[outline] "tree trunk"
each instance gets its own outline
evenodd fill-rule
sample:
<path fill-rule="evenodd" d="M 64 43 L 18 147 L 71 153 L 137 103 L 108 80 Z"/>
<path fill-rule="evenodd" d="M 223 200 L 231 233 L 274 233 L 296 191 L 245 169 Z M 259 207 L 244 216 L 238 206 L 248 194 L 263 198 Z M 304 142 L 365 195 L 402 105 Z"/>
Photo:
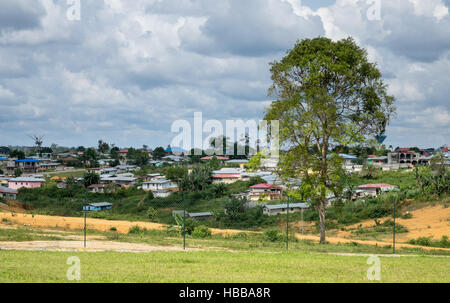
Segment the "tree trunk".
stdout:
<path fill-rule="evenodd" d="M 320 223 L 319 221 L 320 231 L 320 242 L 321 244 L 325 244 L 326 240 L 326 227 L 325 222 L 326 208 L 325 201 L 320 201 L 319 207 L 318 209 L 319 217 Z"/>

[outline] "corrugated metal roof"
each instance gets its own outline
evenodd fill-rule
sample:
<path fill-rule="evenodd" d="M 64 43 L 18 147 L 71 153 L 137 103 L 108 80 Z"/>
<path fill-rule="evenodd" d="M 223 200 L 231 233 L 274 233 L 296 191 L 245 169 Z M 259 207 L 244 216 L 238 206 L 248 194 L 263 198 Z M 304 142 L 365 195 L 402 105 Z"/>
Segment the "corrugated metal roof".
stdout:
<path fill-rule="evenodd" d="M 269 184 L 256 184 L 258 185 L 254 185 L 249 188 L 258 189 L 281 189 L 281 187 L 275 185 Z"/>
<path fill-rule="evenodd" d="M 364 184 L 366 185 L 362 185 L 358 186 L 359 189 L 372 188 L 395 188 L 395 186 L 387 184 Z"/>
<path fill-rule="evenodd" d="M 20 160 L 15 160 L 15 162 L 24 163 L 36 163 L 40 162 L 40 160 L 32 159 L 24 159 Z"/>
<path fill-rule="evenodd" d="M 9 188 L 1 186 L 0 187 L 0 193 L 16 194 L 18 193 L 18 191 L 14 189 Z"/>
<path fill-rule="evenodd" d="M 200 217 L 209 216 L 213 216 L 213 213 L 211 212 L 201 212 L 197 213 L 190 213 L 188 214 L 190 218 L 191 217 Z"/>
<path fill-rule="evenodd" d="M 17 177 L 19 178 L 14 178 L 9 180 L 11 183 L 11 181 L 14 182 L 45 182 L 45 179 L 38 178 L 22 177 Z"/>
<path fill-rule="evenodd" d="M 97 207 L 112 206 L 112 204 L 108 202 L 100 202 L 96 203 L 92 203 L 88 205 L 90 206 L 95 207 Z"/>
<path fill-rule="evenodd" d="M 266 208 L 270 210 L 274 210 L 279 209 L 288 208 L 288 207 L 287 203 L 283 204 L 268 204 L 264 206 Z M 306 203 L 290 203 L 289 206 L 289 208 L 301 208 L 305 209 L 309 207 L 308 206 Z"/>
<path fill-rule="evenodd" d="M 212 178 L 221 179 L 232 179 L 239 178 L 242 176 L 239 174 L 219 174 L 212 176 Z"/>

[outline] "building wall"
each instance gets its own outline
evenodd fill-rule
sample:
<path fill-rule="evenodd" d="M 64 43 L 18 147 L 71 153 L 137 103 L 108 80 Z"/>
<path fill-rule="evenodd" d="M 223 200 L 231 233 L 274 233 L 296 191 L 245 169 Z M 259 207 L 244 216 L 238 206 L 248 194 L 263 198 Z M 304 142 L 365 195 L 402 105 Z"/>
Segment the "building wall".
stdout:
<path fill-rule="evenodd" d="M 278 209 L 270 210 L 266 208 L 264 208 L 263 213 L 270 216 L 275 216 L 279 214 L 285 214 L 287 213 L 287 209 Z M 290 208 L 289 211 L 289 213 L 297 212 L 301 211 L 301 208 Z"/>
<path fill-rule="evenodd" d="M 8 187 L 12 189 L 29 188 L 39 188 L 41 187 L 41 183 L 39 182 L 21 182 L 9 181 L 8 183 Z"/>

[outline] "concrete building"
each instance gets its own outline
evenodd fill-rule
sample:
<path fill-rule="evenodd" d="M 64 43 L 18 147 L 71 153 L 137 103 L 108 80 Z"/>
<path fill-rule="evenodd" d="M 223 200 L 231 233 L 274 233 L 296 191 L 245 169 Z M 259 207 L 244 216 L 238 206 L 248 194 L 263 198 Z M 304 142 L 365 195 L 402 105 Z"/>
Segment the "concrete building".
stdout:
<path fill-rule="evenodd" d="M 250 187 L 250 191 L 248 195 L 248 200 L 253 201 L 274 201 L 281 200 L 283 195 L 282 192 L 283 194 L 282 188 L 279 186 L 274 185 L 270 184 L 258 184 Z"/>
<path fill-rule="evenodd" d="M 366 184 L 364 185 L 358 186 L 358 190 L 357 190 L 354 198 L 359 197 L 375 197 L 384 192 L 392 191 L 397 189 L 397 187 L 392 185 L 386 184 Z"/>
<path fill-rule="evenodd" d="M 106 184 L 110 184 L 113 183 L 118 185 L 122 187 L 129 187 L 135 185 L 137 181 L 137 178 L 133 177 L 125 177 L 117 176 L 115 177 L 102 177 L 101 179 L 102 183 Z"/>
<path fill-rule="evenodd" d="M 286 214 L 288 210 L 289 210 L 290 214 L 292 212 L 297 212 L 302 210 L 303 209 L 307 209 L 310 207 L 305 203 L 291 203 L 293 204 L 289 204 L 289 209 L 287 204 L 276 204 L 272 205 L 268 204 L 263 207 L 263 213 L 266 215 L 271 216 L 275 216 L 279 214 Z"/>
<path fill-rule="evenodd" d="M 217 170 L 212 172 L 212 183 L 214 184 L 223 183 L 230 184 L 242 179 L 242 173 L 245 173 L 244 169 L 238 168 L 223 168 L 219 170 Z"/>
<path fill-rule="evenodd" d="M 411 150 L 408 148 L 400 148 L 393 152 L 388 154 L 388 163 L 390 166 L 394 165 L 398 165 L 401 167 L 408 167 L 409 164 L 414 165 L 430 165 L 430 158 L 427 153 L 427 155 L 422 155 L 421 153 Z"/>
<path fill-rule="evenodd" d="M 23 173 L 31 174 L 32 173 L 37 173 L 40 167 L 40 160 L 32 159 L 23 159 L 21 160 L 9 160 L 7 163 L 7 170 L 9 173 L 13 173 L 15 169 L 21 169 Z"/>
<path fill-rule="evenodd" d="M 177 191 L 178 189 L 178 184 L 170 180 L 164 179 L 158 179 L 150 181 L 142 183 L 142 189 L 145 191 L 157 191 L 166 190 Z"/>
<path fill-rule="evenodd" d="M 0 197 L 5 199 L 16 200 L 16 195 L 17 197 L 18 191 L 15 189 L 8 188 L 6 187 L 0 186 Z"/>
<path fill-rule="evenodd" d="M 112 209 L 113 204 L 106 202 L 99 202 L 97 203 L 93 203 L 86 205 L 88 206 L 83 206 L 83 211 L 101 211 L 108 210 Z"/>
<path fill-rule="evenodd" d="M 8 187 L 12 189 L 29 188 L 40 188 L 41 186 L 45 181 L 44 179 L 36 178 L 18 177 L 20 178 L 14 178 L 9 180 L 8 183 Z"/>

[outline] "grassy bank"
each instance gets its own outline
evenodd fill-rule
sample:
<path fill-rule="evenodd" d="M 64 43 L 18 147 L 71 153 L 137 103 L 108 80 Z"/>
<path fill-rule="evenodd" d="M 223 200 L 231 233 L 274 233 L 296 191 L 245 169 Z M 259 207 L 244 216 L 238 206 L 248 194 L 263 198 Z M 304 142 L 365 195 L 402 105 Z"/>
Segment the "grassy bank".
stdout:
<path fill-rule="evenodd" d="M 0 251 L 0 282 L 68 282 L 66 273 L 70 266 L 66 264 L 68 257 L 75 256 L 79 257 L 81 262 L 81 282 L 214 282 L 218 283 L 229 282 L 370 282 L 367 278 L 366 273 L 371 265 L 367 265 L 367 257 L 327 255 L 323 254 L 299 252 L 280 253 L 242 252 L 237 253 L 218 251 L 182 252 L 159 252 L 138 254 L 130 253 L 76 253 L 13 251 Z M 426 257 L 405 257 L 397 258 L 381 257 L 381 282 L 449 282 L 450 263 L 448 258 Z"/>

